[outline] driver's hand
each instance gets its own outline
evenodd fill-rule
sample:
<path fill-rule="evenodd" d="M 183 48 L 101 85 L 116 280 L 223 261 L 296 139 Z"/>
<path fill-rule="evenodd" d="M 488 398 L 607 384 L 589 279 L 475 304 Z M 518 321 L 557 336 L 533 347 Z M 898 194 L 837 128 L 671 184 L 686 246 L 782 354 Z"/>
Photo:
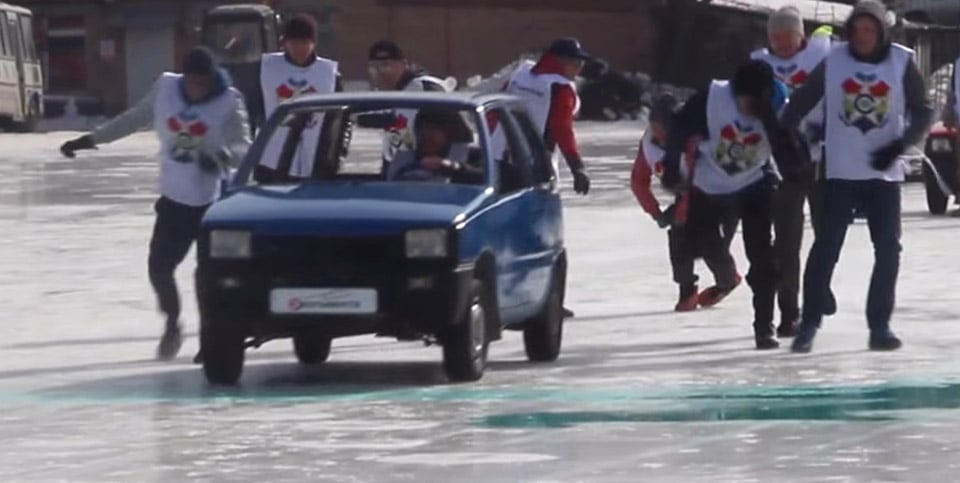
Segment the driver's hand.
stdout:
<path fill-rule="evenodd" d="M 430 156 L 422 158 L 420 164 L 423 169 L 434 171 L 442 169 L 447 166 L 447 162 L 444 158 L 436 156 Z"/>

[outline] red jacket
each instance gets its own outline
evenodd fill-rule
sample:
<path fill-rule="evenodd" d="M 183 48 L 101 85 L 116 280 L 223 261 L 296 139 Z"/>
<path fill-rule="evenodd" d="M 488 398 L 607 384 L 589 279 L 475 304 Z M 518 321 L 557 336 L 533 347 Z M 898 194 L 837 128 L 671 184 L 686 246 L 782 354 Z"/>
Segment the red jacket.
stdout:
<path fill-rule="evenodd" d="M 662 214 L 659 202 L 651 189 L 653 176 L 659 177 L 662 173 L 662 161 L 655 162 L 656 173 L 652 172 L 643 150 L 643 143 L 641 139 L 631 173 L 631 189 L 643 210 L 653 218 L 658 219 Z M 677 208 L 675 214 L 676 221 L 681 222 L 686 221 L 689 202 L 689 197 L 686 193 L 676 198 Z M 692 174 L 697 151 L 697 140 L 691 140 L 688 145 L 685 157 L 687 172 Z"/>
<path fill-rule="evenodd" d="M 577 102 L 577 94 L 571 85 L 556 84 L 552 91 L 551 105 L 545 131 L 545 138 L 548 144 L 555 144 L 563 154 L 565 158 L 569 159 L 573 156 L 579 157 L 579 151 L 574 132 L 573 126 Z M 536 75 L 549 74 L 563 75 L 563 66 L 555 56 L 546 53 L 540 59 L 535 66 L 531 69 L 531 73 Z"/>

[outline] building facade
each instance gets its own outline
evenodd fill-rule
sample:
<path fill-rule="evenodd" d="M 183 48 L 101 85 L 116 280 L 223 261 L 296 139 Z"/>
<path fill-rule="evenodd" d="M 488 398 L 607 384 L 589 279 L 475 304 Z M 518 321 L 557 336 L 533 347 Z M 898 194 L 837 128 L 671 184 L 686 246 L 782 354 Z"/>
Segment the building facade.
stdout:
<path fill-rule="evenodd" d="M 392 39 L 401 44 L 412 60 L 437 74 L 461 79 L 478 74 L 489 74 L 517 58 L 520 53 L 544 47 L 553 37 L 577 36 L 588 49 L 625 71 L 648 71 L 653 64 L 654 24 L 651 11 L 661 1 L 623 0 L 267 0 L 256 2 L 233 2 L 197 0 L 13 0 L 35 12 L 37 44 L 45 65 L 50 93 L 96 98 L 108 114 L 116 113 L 144 94 L 160 71 L 175 69 L 181 54 L 199 41 L 199 29 L 204 12 L 218 5 L 230 3 L 266 3 L 282 14 L 301 12 L 313 13 L 320 25 L 318 53 L 339 60 L 346 80 L 366 79 L 366 50 L 375 40 Z"/>

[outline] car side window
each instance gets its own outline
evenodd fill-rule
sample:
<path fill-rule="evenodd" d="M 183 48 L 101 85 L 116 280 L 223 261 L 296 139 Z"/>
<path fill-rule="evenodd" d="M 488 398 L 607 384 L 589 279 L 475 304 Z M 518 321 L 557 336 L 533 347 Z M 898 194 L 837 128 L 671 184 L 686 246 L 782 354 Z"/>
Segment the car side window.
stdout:
<path fill-rule="evenodd" d="M 543 137 L 535 126 L 527 111 L 519 108 L 514 108 L 511 111 L 526 142 L 529 148 L 533 174 L 535 181 L 542 183 L 549 182 L 554 176 L 552 163 L 544 145 Z"/>
<path fill-rule="evenodd" d="M 498 108 L 487 112 L 487 119 L 488 125 L 491 129 L 492 143 L 500 174 L 500 180 L 499 193 L 504 194 L 516 192 L 534 185 L 532 167 L 530 161 L 531 156 L 529 147 L 515 120 L 506 110 Z M 502 148 L 502 156 L 495 153 Z"/>

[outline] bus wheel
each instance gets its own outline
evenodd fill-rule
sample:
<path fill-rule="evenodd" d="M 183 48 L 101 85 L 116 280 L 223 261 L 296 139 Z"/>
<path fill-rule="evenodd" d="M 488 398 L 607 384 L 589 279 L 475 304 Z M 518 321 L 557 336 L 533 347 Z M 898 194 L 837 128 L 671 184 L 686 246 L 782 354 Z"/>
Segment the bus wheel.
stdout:
<path fill-rule="evenodd" d="M 40 116 L 39 104 L 36 99 L 35 99 L 30 102 L 25 118 L 22 122 L 17 124 L 17 130 L 22 133 L 31 133 L 36 131 Z"/>

